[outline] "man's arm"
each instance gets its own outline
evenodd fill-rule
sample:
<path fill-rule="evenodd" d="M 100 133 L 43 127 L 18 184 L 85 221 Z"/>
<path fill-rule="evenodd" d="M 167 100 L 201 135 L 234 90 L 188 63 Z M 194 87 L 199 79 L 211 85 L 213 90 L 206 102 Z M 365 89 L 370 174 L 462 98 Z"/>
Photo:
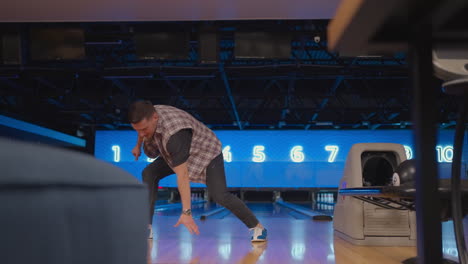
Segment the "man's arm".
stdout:
<path fill-rule="evenodd" d="M 143 137 L 141 137 L 138 133 L 137 138 L 137 140 L 136 147 L 141 148 L 142 143 L 143 141 Z"/>
<path fill-rule="evenodd" d="M 172 159 L 173 170 L 177 175 L 177 180 L 178 188 L 181 198 L 183 210 L 191 209 L 191 194 L 189 176 L 187 165 L 187 161 L 190 154 L 190 148 L 192 137 L 192 131 L 189 129 L 183 129 L 174 134 L 169 140 L 167 144 L 167 149 Z M 199 234 L 198 228 L 190 214 L 182 214 L 175 226 L 182 224 L 184 224 L 191 233 Z"/>
<path fill-rule="evenodd" d="M 132 154 L 134 155 L 135 159 L 135 160 L 139 160 L 138 159 L 141 154 L 141 147 L 143 140 L 143 139 L 138 133 L 137 137 L 137 141 L 136 145 L 132 150 Z"/>
<path fill-rule="evenodd" d="M 191 192 L 188 171 L 186 162 L 185 162 L 178 166 L 173 168 L 173 169 L 177 176 L 177 182 L 178 188 L 181 198 L 183 211 L 190 210 L 191 208 Z M 176 227 L 181 224 L 184 224 L 191 234 L 196 233 L 198 236 L 199 230 L 191 214 L 181 214 L 179 219 L 175 226 Z"/>

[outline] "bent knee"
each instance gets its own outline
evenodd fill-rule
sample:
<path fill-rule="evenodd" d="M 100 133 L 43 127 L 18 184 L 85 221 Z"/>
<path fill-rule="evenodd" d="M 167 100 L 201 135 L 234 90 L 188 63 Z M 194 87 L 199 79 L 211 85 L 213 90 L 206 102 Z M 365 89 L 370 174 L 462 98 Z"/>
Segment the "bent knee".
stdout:
<path fill-rule="evenodd" d="M 223 192 L 225 193 L 213 193 L 211 194 L 211 198 L 217 203 L 224 206 L 225 205 L 231 200 L 235 198 L 234 197 L 232 194 L 228 192 Z"/>
<path fill-rule="evenodd" d="M 160 170 L 151 169 L 150 167 L 146 167 L 142 172 L 142 178 L 144 182 L 151 182 L 158 181 L 165 177 L 167 175 L 163 174 Z"/>
<path fill-rule="evenodd" d="M 156 173 L 147 167 L 143 169 L 142 174 L 142 178 L 144 182 L 149 182 L 154 180 L 157 175 L 157 173 Z"/>

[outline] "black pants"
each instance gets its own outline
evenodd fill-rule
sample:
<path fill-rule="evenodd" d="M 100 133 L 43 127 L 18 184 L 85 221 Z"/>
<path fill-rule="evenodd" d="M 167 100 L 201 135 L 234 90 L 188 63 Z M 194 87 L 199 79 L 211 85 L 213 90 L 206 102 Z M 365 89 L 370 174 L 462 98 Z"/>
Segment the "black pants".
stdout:
<path fill-rule="evenodd" d="M 231 211 L 237 217 L 249 228 L 255 227 L 259 222 L 258 220 L 249 208 L 236 196 L 227 191 L 223 157 L 222 153 L 211 161 L 206 170 L 206 183 L 208 192 L 213 200 L 217 203 Z M 163 158 L 158 158 L 150 164 L 143 170 L 142 175 L 143 181 L 149 189 L 150 198 L 150 223 L 152 224 L 154 213 L 154 208 L 157 197 L 158 188 L 160 180 L 174 173 Z"/>

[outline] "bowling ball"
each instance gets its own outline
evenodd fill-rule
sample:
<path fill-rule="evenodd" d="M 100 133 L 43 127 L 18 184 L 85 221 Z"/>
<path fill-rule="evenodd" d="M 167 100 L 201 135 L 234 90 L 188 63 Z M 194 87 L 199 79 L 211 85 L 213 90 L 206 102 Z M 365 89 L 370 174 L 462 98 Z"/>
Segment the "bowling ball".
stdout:
<path fill-rule="evenodd" d="M 408 159 L 400 163 L 396 169 L 393 174 L 392 181 L 393 186 L 408 185 L 413 185 L 415 180 L 416 168 L 416 161 L 412 159 Z"/>

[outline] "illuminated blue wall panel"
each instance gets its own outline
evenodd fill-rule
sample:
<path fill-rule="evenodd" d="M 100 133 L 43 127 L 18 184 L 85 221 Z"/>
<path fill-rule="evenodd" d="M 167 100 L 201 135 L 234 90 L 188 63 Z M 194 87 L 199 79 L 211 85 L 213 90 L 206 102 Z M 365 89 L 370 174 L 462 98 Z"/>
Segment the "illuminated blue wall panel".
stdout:
<path fill-rule="evenodd" d="M 228 187 L 278 187 L 293 188 L 316 187 L 337 187 L 343 171 L 346 158 L 349 150 L 354 143 L 397 143 L 405 145 L 408 155 L 413 158 L 412 130 L 354 130 L 276 131 L 215 131 L 223 144 L 223 149 Z M 143 153 L 139 160 L 135 161 L 131 151 L 136 142 L 136 132 L 132 130 L 126 131 L 96 131 L 95 154 L 96 158 L 102 159 L 122 168 L 141 180 L 141 172 L 150 161 Z M 444 130 L 439 132 L 439 140 L 436 149 L 441 177 L 445 178 L 450 177 L 451 160 L 453 156 L 453 130 Z M 170 176 L 159 182 L 161 187 L 176 187 L 176 176 Z M 193 187 L 205 187 L 201 184 L 192 184 Z"/>
<path fill-rule="evenodd" d="M 86 147 L 86 140 L 81 138 L 62 133 L 48 128 L 42 127 L 37 125 L 12 118 L 6 116 L 0 115 L 0 136 L 4 136 L 13 138 L 18 139 L 23 139 L 35 142 L 40 142 L 53 145 L 65 146 L 69 146 Z"/>

